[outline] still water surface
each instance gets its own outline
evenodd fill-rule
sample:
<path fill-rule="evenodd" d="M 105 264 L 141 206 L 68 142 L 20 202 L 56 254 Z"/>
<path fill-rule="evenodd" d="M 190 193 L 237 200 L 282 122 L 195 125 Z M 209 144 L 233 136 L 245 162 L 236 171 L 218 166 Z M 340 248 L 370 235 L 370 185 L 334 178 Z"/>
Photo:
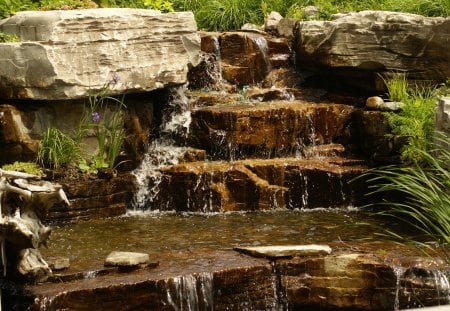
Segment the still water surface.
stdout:
<path fill-rule="evenodd" d="M 94 220 L 82 223 L 53 227 L 49 248 L 41 250 L 44 256 L 60 256 L 69 257 L 72 264 L 76 265 L 84 261 L 103 261 L 111 251 L 123 251 L 144 252 L 155 256 L 159 253 L 193 249 L 197 248 L 220 249 L 228 249 L 239 246 L 276 245 L 321 243 L 329 243 L 342 241 L 377 240 L 381 238 L 375 233 L 380 231 L 377 226 L 383 226 L 379 219 L 375 219 L 366 213 L 355 211 L 335 210 L 293 211 L 283 211 L 248 213 L 204 214 L 154 213 L 129 215 L 112 219 L 100 220 Z"/>

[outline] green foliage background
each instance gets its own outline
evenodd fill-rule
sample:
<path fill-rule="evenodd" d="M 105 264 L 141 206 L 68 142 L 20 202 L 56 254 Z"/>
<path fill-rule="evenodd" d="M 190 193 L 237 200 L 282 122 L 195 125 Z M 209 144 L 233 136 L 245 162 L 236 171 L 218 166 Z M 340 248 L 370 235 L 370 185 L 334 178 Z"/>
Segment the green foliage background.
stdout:
<path fill-rule="evenodd" d="M 332 14 L 342 12 L 369 10 L 387 10 L 414 13 L 429 16 L 450 16 L 450 0 L 284 0 L 161 0 L 1 0 L 0 5 L 0 18 L 6 17 L 19 11 L 34 9 L 64 9 L 87 8 L 92 7 L 93 3 L 101 7 L 125 7 L 155 9 L 165 12 L 190 10 L 194 12 L 200 29 L 225 31 L 239 28 L 246 23 L 262 24 L 266 16 L 272 11 L 276 11 L 284 16 L 300 19 L 304 19 L 304 7 L 311 5 L 318 7 L 318 19 L 330 19 Z"/>

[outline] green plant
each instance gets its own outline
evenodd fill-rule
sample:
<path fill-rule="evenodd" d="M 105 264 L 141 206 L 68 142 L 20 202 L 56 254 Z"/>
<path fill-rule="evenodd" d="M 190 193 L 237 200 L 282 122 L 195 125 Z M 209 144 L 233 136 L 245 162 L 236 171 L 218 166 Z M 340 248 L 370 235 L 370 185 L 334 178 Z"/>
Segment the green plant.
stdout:
<path fill-rule="evenodd" d="M 42 10 L 55 10 L 66 9 L 64 10 L 73 9 L 88 8 L 92 8 L 96 5 L 91 2 L 92 1 L 84 0 L 40 0 L 39 3 L 39 9 Z"/>
<path fill-rule="evenodd" d="M 13 42 L 18 42 L 19 40 L 18 36 L 14 34 L 5 34 L 7 33 L 0 32 L 0 43 Z"/>
<path fill-rule="evenodd" d="M 389 97 L 395 101 L 401 101 L 403 104 L 402 109 L 399 113 L 390 112 L 386 113 L 393 134 L 405 137 L 407 138 L 407 143 L 402 150 L 402 160 L 406 162 L 420 162 L 422 154 L 415 151 L 420 150 L 427 151 L 433 138 L 434 126 L 434 118 L 436 103 L 437 102 L 433 88 L 421 87 L 410 87 L 404 74 L 395 74 L 389 79 L 384 80 L 389 91 Z"/>
<path fill-rule="evenodd" d="M 199 28 L 216 31 L 224 31 L 228 30 L 239 29 L 246 23 L 260 24 L 264 20 L 259 1 L 251 0 L 211 0 L 203 3 L 195 13 L 195 15 Z"/>
<path fill-rule="evenodd" d="M 108 95 L 109 89 L 119 82 L 120 77 L 115 73 L 110 81 L 104 84 L 102 88 L 96 93 L 89 95 L 89 107 L 82 118 L 80 124 L 77 140 L 79 141 L 90 131 L 94 131 L 98 144 L 98 152 L 89 162 L 90 168 L 94 171 L 100 168 L 113 168 L 115 164 L 116 159 L 120 152 L 125 135 L 123 127 L 122 110 L 125 106 L 123 97 L 119 99 Z M 83 169 L 87 164 L 85 161 L 81 163 Z"/>
<path fill-rule="evenodd" d="M 19 11 L 34 9 L 37 5 L 30 0 L 3 0 L 1 1 L 0 2 L 0 19 L 8 17 Z"/>
<path fill-rule="evenodd" d="M 450 170 L 450 136 L 442 134 L 436 137 L 436 143 L 430 151 L 414 148 L 415 152 L 419 154 L 422 160 L 420 164 L 416 162 L 408 166 L 390 166 L 369 171 L 371 178 L 369 182 L 374 184 L 371 195 L 382 195 L 395 193 L 398 200 L 391 200 L 373 204 L 387 207 L 384 211 L 378 212 L 379 215 L 393 217 L 399 220 L 416 235 L 410 237 L 406 237 L 392 230 L 386 231 L 390 236 L 401 241 L 410 241 L 431 251 L 441 250 L 446 259 L 450 261 Z M 433 242 L 434 246 L 428 243 Z"/>
<path fill-rule="evenodd" d="M 408 90 L 409 86 L 406 74 L 402 73 L 394 73 L 387 77 L 381 77 L 383 80 L 387 89 L 390 100 L 395 101 L 399 101 L 401 102 L 407 98 L 408 98 Z"/>
<path fill-rule="evenodd" d="M 65 134 L 60 130 L 56 128 L 48 128 L 41 141 L 38 149 L 37 162 L 42 166 L 57 169 L 63 165 L 67 165 L 72 163 L 76 163 L 82 159 L 82 151 L 78 142 L 69 136 Z"/>
<path fill-rule="evenodd" d="M 32 162 L 23 162 L 15 161 L 14 163 L 10 164 L 6 164 L 2 166 L 2 169 L 6 170 L 13 171 L 23 172 L 41 177 L 45 175 L 41 167 L 36 164 L 38 163 Z"/>
<path fill-rule="evenodd" d="M 98 0 L 97 3 L 102 7 L 117 7 L 140 8 L 160 10 L 162 12 L 173 12 L 174 8 L 172 2 L 167 0 Z"/>

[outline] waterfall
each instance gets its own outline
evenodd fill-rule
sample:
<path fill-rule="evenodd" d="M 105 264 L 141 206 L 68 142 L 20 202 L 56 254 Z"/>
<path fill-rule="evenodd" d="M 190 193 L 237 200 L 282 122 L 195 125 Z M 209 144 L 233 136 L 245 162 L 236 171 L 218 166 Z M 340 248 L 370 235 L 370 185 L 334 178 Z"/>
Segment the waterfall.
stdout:
<path fill-rule="evenodd" d="M 166 281 L 167 295 L 167 303 L 175 310 L 213 310 L 213 277 L 211 273 L 204 272 L 197 275 L 187 275 L 175 277 Z"/>
<path fill-rule="evenodd" d="M 184 93 L 184 87 L 170 89 L 169 102 L 163 112 L 161 123 L 158 130 L 158 137 L 149 143 L 148 149 L 142 162 L 138 168 L 132 172 L 136 179 L 138 187 L 132 202 L 134 210 L 155 209 L 161 209 L 153 204 L 157 198 L 160 190 L 159 186 L 162 180 L 162 176 L 159 170 L 161 167 L 178 164 L 180 159 L 186 152 L 188 148 L 177 144 L 183 144 L 188 137 L 191 118 L 188 100 Z"/>

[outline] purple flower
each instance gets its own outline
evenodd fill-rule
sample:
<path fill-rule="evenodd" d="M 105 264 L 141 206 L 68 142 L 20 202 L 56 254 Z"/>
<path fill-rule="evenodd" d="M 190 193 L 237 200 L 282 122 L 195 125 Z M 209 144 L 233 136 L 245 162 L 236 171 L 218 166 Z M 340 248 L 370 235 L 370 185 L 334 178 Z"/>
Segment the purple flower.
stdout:
<path fill-rule="evenodd" d="M 100 114 L 97 112 L 93 112 L 92 115 L 92 121 L 94 122 L 98 122 L 100 119 Z"/>
<path fill-rule="evenodd" d="M 117 84 L 120 80 L 120 76 L 116 73 L 114 73 L 112 78 L 108 83 L 108 85 L 113 85 Z"/>

